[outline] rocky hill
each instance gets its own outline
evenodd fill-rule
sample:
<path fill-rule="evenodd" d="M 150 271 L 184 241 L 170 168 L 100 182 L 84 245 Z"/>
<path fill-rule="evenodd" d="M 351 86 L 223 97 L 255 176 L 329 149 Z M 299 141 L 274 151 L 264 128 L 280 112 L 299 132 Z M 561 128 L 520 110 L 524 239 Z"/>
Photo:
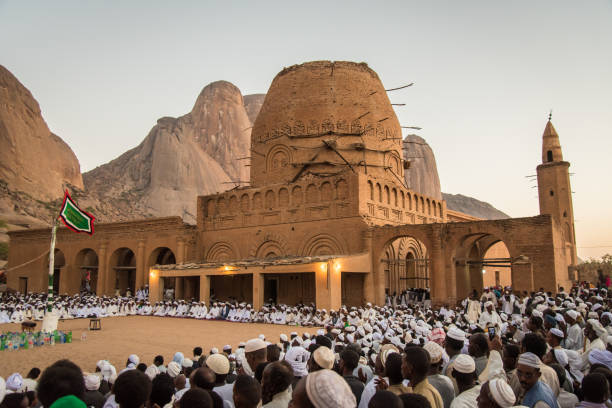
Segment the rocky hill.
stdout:
<path fill-rule="evenodd" d="M 453 194 L 443 193 L 443 197 L 447 204 L 447 208 L 456 211 L 462 212 L 466 214 L 485 219 L 505 219 L 510 218 L 507 214 L 497 209 L 490 204 L 471 197 L 458 194 Z"/>
<path fill-rule="evenodd" d="M 81 206 L 94 213 L 99 221 L 106 222 L 157 216 L 180 215 L 188 222 L 195 223 L 196 196 L 223 191 L 249 179 L 248 157 L 250 153 L 250 130 L 265 99 L 265 94 L 242 95 L 239 89 L 229 82 L 220 81 L 209 84 L 202 90 L 190 112 L 178 118 L 166 117 L 160 118 L 140 144 L 117 158 L 81 175 L 78 161 L 71 149 L 57 136 L 51 133 L 43 119 L 38 104 L 32 95 L 8 70 L 0 66 L 0 219 L 7 221 L 10 229 L 48 225 L 54 213 L 60 206 L 63 188 L 68 188 Z M 411 160 L 411 165 L 405 180 L 412 189 L 437 198 L 442 197 L 434 153 L 425 140 L 417 136 L 408 136 L 405 140 L 405 157 Z M 508 217 L 488 204 L 465 196 L 444 194 L 448 208 L 484 218 Z"/>
<path fill-rule="evenodd" d="M 0 65 L 0 218 L 12 228 L 38 226 L 48 224 L 52 218 L 52 214 L 60 204 L 64 189 L 83 189 L 83 184 L 79 162 L 70 147 L 59 137 L 51 132 L 42 116 L 39 105 L 30 92 L 10 71 Z"/>
<path fill-rule="evenodd" d="M 408 188 L 441 201 L 442 196 L 439 177 L 434 152 L 423 138 L 416 135 L 407 135 L 403 141 L 403 151 L 404 159 L 410 162 L 410 167 L 405 172 L 405 180 Z"/>

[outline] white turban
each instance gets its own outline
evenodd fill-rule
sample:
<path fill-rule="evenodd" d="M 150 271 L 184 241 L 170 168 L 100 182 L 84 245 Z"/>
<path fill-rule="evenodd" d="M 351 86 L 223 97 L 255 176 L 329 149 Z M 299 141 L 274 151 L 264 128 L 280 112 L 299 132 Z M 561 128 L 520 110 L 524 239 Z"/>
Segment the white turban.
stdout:
<path fill-rule="evenodd" d="M 385 344 L 387 345 L 382 346 L 380 353 L 381 362 L 383 366 L 386 366 L 386 361 L 389 355 L 393 353 L 399 353 L 398 348 L 397 350 L 396 346 L 389 344 Z"/>
<path fill-rule="evenodd" d="M 136 367 L 140 362 L 140 361 L 139 357 L 135 354 L 131 354 L 128 358 L 129 363 L 128 366 Z"/>
<path fill-rule="evenodd" d="M 553 349 L 553 352 L 556 360 L 561 366 L 565 368 L 569 363 L 569 359 L 567 354 L 563 349 L 559 348 L 557 349 Z"/>
<path fill-rule="evenodd" d="M 23 384 L 23 380 L 22 376 L 18 373 L 14 373 L 8 377 L 6 381 L 6 390 L 10 390 L 11 391 L 16 392 L 20 390 Z"/>
<path fill-rule="evenodd" d="M 174 378 L 178 376 L 180 374 L 181 368 L 177 362 L 173 361 L 168 364 L 167 368 L 167 372 L 170 377 Z"/>
<path fill-rule="evenodd" d="M 597 349 L 590 352 L 588 356 L 588 360 L 592 365 L 597 364 L 606 366 L 608 369 L 612 370 L 612 352 L 605 350 L 601 350 Z"/>
<path fill-rule="evenodd" d="M 597 337 L 602 338 L 608 334 L 607 330 L 603 327 L 599 321 L 594 319 L 589 319 L 587 322 L 589 323 L 595 332 L 597 336 Z"/>
<path fill-rule="evenodd" d="M 347 408 L 353 408 L 357 405 L 355 396 L 348 384 L 342 377 L 332 370 L 324 369 L 307 374 L 305 386 L 308 398 L 315 408 L 326 408 L 330 407 Z"/>
<path fill-rule="evenodd" d="M 539 369 L 542 363 L 538 356 L 530 352 L 527 352 L 520 355 L 518 360 L 518 364 L 520 364 L 532 367 L 537 368 Z"/>
<path fill-rule="evenodd" d="M 455 340 L 462 341 L 466 340 L 465 339 L 465 332 L 455 327 L 453 327 L 448 331 L 447 336 Z"/>
<path fill-rule="evenodd" d="M 191 359 L 185 358 L 184 358 L 181 364 L 182 367 L 185 368 L 189 368 L 193 366 L 193 361 Z"/>
<path fill-rule="evenodd" d="M 145 375 L 147 375 L 151 381 L 152 380 L 159 374 L 159 369 L 154 365 L 150 365 L 145 371 Z"/>
<path fill-rule="evenodd" d="M 102 373 L 103 379 L 112 383 L 113 383 L 117 375 L 116 370 L 116 369 L 113 365 L 108 362 L 106 362 L 101 371 Z"/>
<path fill-rule="evenodd" d="M 87 390 L 92 391 L 98 390 L 100 386 L 100 378 L 98 375 L 92 374 L 88 374 L 90 375 L 85 376 L 84 381 L 85 379 L 85 386 Z"/>
<path fill-rule="evenodd" d="M 504 379 L 495 379 L 489 381 L 489 388 L 491 395 L 493 399 L 500 407 L 504 408 L 508 408 L 514 406 L 516 399 L 515 395 L 512 389 Z"/>
<path fill-rule="evenodd" d="M 288 350 L 285 356 L 285 360 L 292 366 L 294 375 L 296 377 L 303 377 L 308 375 L 307 367 L 307 363 L 311 354 L 307 350 L 302 347 L 296 346 L 298 347 L 293 347 Z"/>

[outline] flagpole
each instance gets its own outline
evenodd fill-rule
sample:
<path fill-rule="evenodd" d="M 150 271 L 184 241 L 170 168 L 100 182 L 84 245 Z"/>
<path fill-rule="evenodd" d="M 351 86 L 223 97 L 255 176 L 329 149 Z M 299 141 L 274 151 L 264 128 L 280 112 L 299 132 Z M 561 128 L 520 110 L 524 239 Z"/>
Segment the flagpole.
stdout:
<path fill-rule="evenodd" d="M 56 218 L 53 223 L 51 240 L 49 258 L 49 268 L 48 287 L 47 308 L 47 312 L 51 312 L 53 304 L 53 295 L 54 273 L 54 257 L 56 238 L 56 232 L 58 224 L 58 219 Z"/>

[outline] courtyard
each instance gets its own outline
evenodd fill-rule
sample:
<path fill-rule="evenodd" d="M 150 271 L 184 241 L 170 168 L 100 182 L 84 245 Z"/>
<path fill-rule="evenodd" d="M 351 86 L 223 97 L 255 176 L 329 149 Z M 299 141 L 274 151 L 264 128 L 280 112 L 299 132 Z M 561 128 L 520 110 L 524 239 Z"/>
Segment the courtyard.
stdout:
<path fill-rule="evenodd" d="M 138 354 L 141 362 L 150 365 L 157 354 L 163 355 L 166 364 L 171 360 L 175 352 L 180 351 L 188 358 L 192 357 L 193 348 L 200 345 L 207 354 L 212 347 L 217 347 L 220 351 L 226 343 L 232 345 L 234 352 L 239 343 L 264 334 L 267 341 L 278 342 L 280 333 L 288 334 L 292 331 L 315 333 L 317 329 L 292 326 L 188 319 L 140 316 L 101 318 L 102 331 L 88 331 L 89 319 L 66 320 L 59 323 L 58 330 L 73 331 L 73 343 L 67 344 L 47 345 L 26 350 L 0 351 L 0 376 L 5 378 L 16 371 L 25 374 L 33 367 L 38 367 L 42 370 L 59 359 L 69 359 L 81 367 L 84 372 L 94 371 L 97 361 L 104 359 L 109 360 L 120 372 L 130 354 Z M 20 331 L 20 324 L 2 324 L 0 331 Z"/>

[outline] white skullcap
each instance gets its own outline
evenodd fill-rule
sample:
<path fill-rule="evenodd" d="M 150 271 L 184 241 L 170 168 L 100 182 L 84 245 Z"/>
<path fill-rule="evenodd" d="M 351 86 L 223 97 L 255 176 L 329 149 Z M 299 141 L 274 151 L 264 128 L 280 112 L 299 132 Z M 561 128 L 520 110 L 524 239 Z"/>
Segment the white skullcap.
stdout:
<path fill-rule="evenodd" d="M 316 363 L 322 368 L 327 369 L 333 369 L 335 360 L 335 356 L 331 349 L 325 346 L 319 346 L 313 353 L 313 358 Z"/>
<path fill-rule="evenodd" d="M 578 312 L 574 310 L 568 310 L 566 313 L 568 316 L 574 320 L 578 317 Z"/>
<path fill-rule="evenodd" d="M 331 330 L 331 334 L 332 333 L 337 335 L 341 333 L 341 331 L 339 329 L 335 328 Z"/>
<path fill-rule="evenodd" d="M 98 390 L 100 386 L 100 377 L 94 374 L 90 374 L 84 377 L 85 382 L 85 386 L 87 390 L 92 391 Z"/>
<path fill-rule="evenodd" d="M 556 361 L 563 367 L 565 368 L 569 362 L 568 356 L 566 352 L 562 349 L 560 348 L 556 348 L 558 349 L 553 349 Z"/>
<path fill-rule="evenodd" d="M 187 358 L 185 358 L 181 364 L 183 368 L 189 368 L 193 366 L 193 361 L 191 359 Z"/>
<path fill-rule="evenodd" d="M 316 335 L 321 335 L 321 336 L 325 334 L 324 330 L 322 329 L 318 329 L 316 333 L 318 334 Z"/>
<path fill-rule="evenodd" d="M 245 348 L 245 352 L 252 352 L 266 348 L 266 345 L 264 341 L 260 338 L 255 338 L 248 341 L 247 342 Z"/>
<path fill-rule="evenodd" d="M 466 354 L 459 354 L 455 359 L 453 363 L 453 368 L 458 372 L 466 374 L 474 373 L 476 369 L 474 359 L 470 356 Z"/>
<path fill-rule="evenodd" d="M 258 337 L 260 338 L 258 339 L 265 340 L 265 335 L 264 334 L 260 334 Z"/>
<path fill-rule="evenodd" d="M 152 380 L 159 374 L 159 369 L 154 365 L 150 365 L 145 371 L 145 375 L 147 375 L 151 381 Z"/>
<path fill-rule="evenodd" d="M 309 399 L 315 408 L 327 408 L 331 407 L 346 408 L 354 408 L 357 404 L 356 399 L 347 382 L 342 377 L 332 370 L 324 369 L 309 374 L 306 378 L 306 392 Z"/>
<path fill-rule="evenodd" d="M 552 328 L 549 330 L 551 334 L 562 339 L 564 338 L 564 333 L 560 330 L 556 328 Z"/>
<path fill-rule="evenodd" d="M 107 362 L 106 360 L 100 360 L 96 363 L 96 367 L 101 371 L 102 370 L 104 366 Z"/>
<path fill-rule="evenodd" d="M 455 327 L 451 327 L 453 328 L 450 328 L 447 334 L 447 337 L 449 337 L 455 340 L 461 341 L 465 341 L 465 332 Z"/>
<path fill-rule="evenodd" d="M 514 406 L 516 399 L 515 395 L 510 385 L 506 381 L 502 379 L 497 378 L 489 381 L 489 390 L 494 401 L 502 408 L 509 408 Z"/>
<path fill-rule="evenodd" d="M 231 345 L 227 344 L 229 345 L 225 345 L 223 348 L 224 351 L 231 350 L 232 346 L 231 348 Z"/>
<path fill-rule="evenodd" d="M 167 369 L 167 373 L 170 377 L 174 378 L 178 376 L 180 374 L 181 368 L 177 362 L 173 361 L 168 364 Z"/>
<path fill-rule="evenodd" d="M 539 369 L 542 363 L 538 356 L 530 352 L 527 352 L 520 355 L 519 354 L 518 364 L 520 364 L 532 367 L 537 368 Z"/>
<path fill-rule="evenodd" d="M 285 355 L 284 359 L 292 366 L 293 372 L 295 377 L 303 377 L 308 375 L 307 367 L 307 363 L 309 359 L 310 354 L 305 348 L 297 346 L 289 349 Z"/>
<path fill-rule="evenodd" d="M 438 363 L 442 358 L 444 350 L 443 351 L 442 347 L 435 342 L 431 341 L 429 341 L 429 342 L 425 344 L 423 348 L 429 353 L 431 363 Z"/>
<path fill-rule="evenodd" d="M 493 303 L 491 301 L 487 301 L 484 303 L 484 307 L 486 308 L 490 306 L 493 306 Z"/>
<path fill-rule="evenodd" d="M 11 391 L 16 392 L 20 390 L 23 384 L 23 380 L 22 376 L 18 373 L 12 373 L 6 380 L 6 390 L 10 390 Z"/>
<path fill-rule="evenodd" d="M 346 340 L 350 343 L 354 343 L 354 335 L 351 333 L 350 333 L 346 335 Z"/>
<path fill-rule="evenodd" d="M 284 334 L 280 334 L 280 339 L 283 343 L 284 342 L 288 341 L 288 339 L 287 335 L 283 333 Z"/>
<path fill-rule="evenodd" d="M 348 326 L 345 328 L 345 332 L 346 331 L 350 333 L 355 332 L 355 326 Z"/>
<path fill-rule="evenodd" d="M 213 354 L 207 358 L 205 362 L 206 366 L 210 368 L 215 374 L 224 375 L 228 374 L 230 369 L 230 364 L 228 359 L 225 355 L 221 354 Z"/>
<path fill-rule="evenodd" d="M 592 310 L 595 311 L 596 311 L 602 307 L 603 306 L 599 303 L 597 303 L 593 305 Z"/>
<path fill-rule="evenodd" d="M 210 354 L 215 354 L 219 353 L 219 352 L 218 348 L 214 347 L 212 349 L 211 347 Z"/>
<path fill-rule="evenodd" d="M 542 318 L 543 317 L 543 313 L 541 311 L 534 309 L 533 311 L 532 309 L 531 315 L 534 317 L 538 317 Z"/>
<path fill-rule="evenodd" d="M 602 365 L 606 367 L 612 371 L 612 352 L 605 350 L 601 350 L 597 349 L 590 352 L 588 356 L 588 359 L 591 365 L 597 364 Z"/>

